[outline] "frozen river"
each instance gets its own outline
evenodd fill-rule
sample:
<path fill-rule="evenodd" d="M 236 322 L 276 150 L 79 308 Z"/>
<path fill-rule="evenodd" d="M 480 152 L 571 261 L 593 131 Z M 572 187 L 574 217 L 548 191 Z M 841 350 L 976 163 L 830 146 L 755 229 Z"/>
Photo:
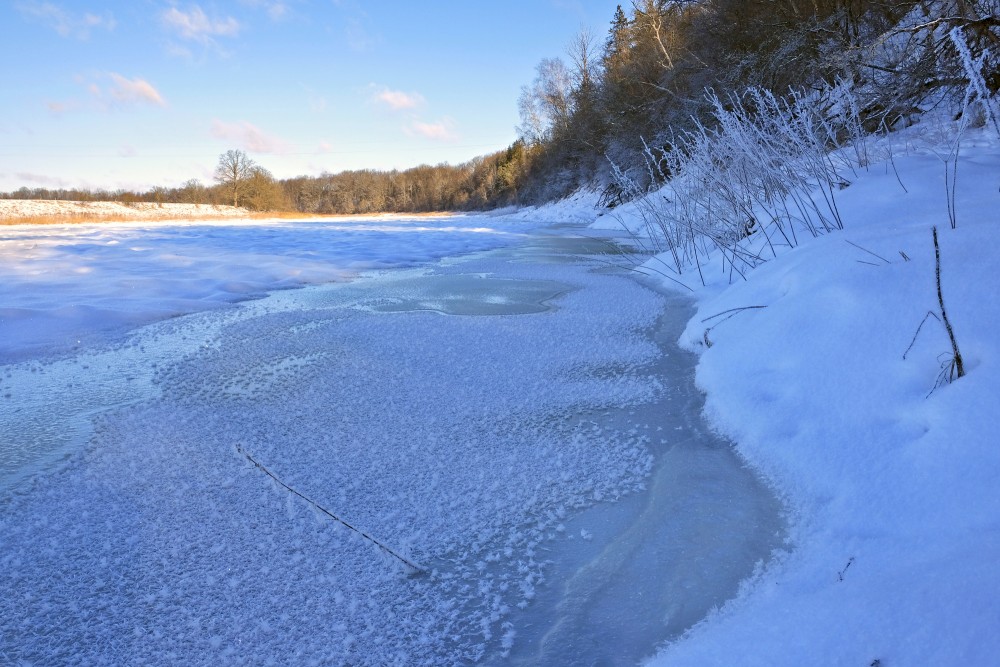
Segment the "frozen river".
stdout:
<path fill-rule="evenodd" d="M 672 345 L 689 314 L 683 301 L 663 296 L 608 265 L 607 244 L 559 232 L 536 234 L 450 224 L 448 257 L 414 267 L 363 273 L 351 282 L 320 284 L 166 320 L 74 348 L 56 345 L 22 359 L 15 348 L 0 372 L 0 476 L 0 656 L 15 663 L 158 664 L 634 664 L 724 602 L 782 540 L 777 502 L 700 421 L 700 397 L 692 384 L 693 359 Z M 320 510 L 317 504 L 419 566 L 419 574 Z M 327 251 L 327 268 L 309 264 L 317 279 L 348 269 Z M 296 494 L 267 476 L 239 453 L 248 452 Z M 372 259 L 398 267 L 419 261 L 422 244 L 405 260 Z M 146 249 L 158 244 L 139 233 L 129 240 Z M 263 250 L 287 247 L 273 237 Z"/>

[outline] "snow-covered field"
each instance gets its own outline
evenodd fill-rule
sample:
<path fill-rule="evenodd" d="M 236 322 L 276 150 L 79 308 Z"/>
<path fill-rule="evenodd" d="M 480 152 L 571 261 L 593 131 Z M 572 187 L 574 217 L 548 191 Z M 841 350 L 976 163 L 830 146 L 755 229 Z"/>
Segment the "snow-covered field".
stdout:
<path fill-rule="evenodd" d="M 76 220 L 90 220 L 99 219 L 122 220 L 194 219 L 225 218 L 233 219 L 247 216 L 247 209 L 221 205 L 165 203 L 161 204 L 142 202 L 130 204 L 107 201 L 94 201 L 90 202 L 43 200 L 16 200 L 0 199 L 0 222 L 10 224 L 25 218 L 63 220 L 69 222 Z"/>

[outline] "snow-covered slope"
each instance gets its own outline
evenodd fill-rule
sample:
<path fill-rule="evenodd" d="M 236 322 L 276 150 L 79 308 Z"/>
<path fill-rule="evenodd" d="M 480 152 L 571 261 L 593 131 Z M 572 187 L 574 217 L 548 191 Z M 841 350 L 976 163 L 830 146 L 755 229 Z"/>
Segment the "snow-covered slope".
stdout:
<path fill-rule="evenodd" d="M 743 594 L 659 653 L 654 665 L 994 665 L 1000 652 L 1000 393 L 1000 219 L 1000 149 L 994 139 L 977 133 L 964 141 L 957 169 L 957 229 L 949 228 L 942 153 L 926 142 L 895 145 L 895 161 L 869 166 L 838 197 L 845 230 L 810 240 L 772 260 L 731 285 L 719 262 L 708 287 L 695 287 L 698 309 L 680 343 L 701 353 L 696 382 L 707 392 L 706 414 L 712 423 L 735 442 L 740 454 L 784 496 L 792 529 L 788 548 L 745 586 Z M 914 336 L 929 310 L 939 316 L 931 226 L 937 225 L 940 239 L 941 279 L 946 308 L 965 362 L 967 376 L 950 384 L 940 382 L 940 373 L 952 350 L 943 324 L 932 316 Z"/>

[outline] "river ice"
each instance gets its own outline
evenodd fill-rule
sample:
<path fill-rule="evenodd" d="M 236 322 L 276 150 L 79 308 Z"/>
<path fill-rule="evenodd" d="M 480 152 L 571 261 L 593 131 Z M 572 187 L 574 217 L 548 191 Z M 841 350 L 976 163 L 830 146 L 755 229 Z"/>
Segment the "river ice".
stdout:
<path fill-rule="evenodd" d="M 0 656 L 16 664 L 462 664 L 480 660 L 542 664 L 632 664 L 736 591 L 737 584 L 777 543 L 779 528 L 774 500 L 740 467 L 725 443 L 704 441 L 686 360 L 675 367 L 689 377 L 664 379 L 663 296 L 597 262 L 567 259 L 550 237 L 515 251 L 489 252 L 420 268 L 368 274 L 353 282 L 277 292 L 264 299 L 147 326 L 123 340 L 52 359 L 6 365 L 4 427 L 29 433 L 75 427 L 79 434 L 30 454 L 44 463 L 18 477 L 0 497 Z M 288 485 L 423 567 L 419 575 L 271 480 L 239 453 L 249 452 Z M 90 374 L 108 381 L 91 392 L 111 404 L 73 410 Z M 45 388 L 61 388 L 49 419 L 45 421 Z M 651 604 L 635 600 L 635 583 L 649 590 Z"/>

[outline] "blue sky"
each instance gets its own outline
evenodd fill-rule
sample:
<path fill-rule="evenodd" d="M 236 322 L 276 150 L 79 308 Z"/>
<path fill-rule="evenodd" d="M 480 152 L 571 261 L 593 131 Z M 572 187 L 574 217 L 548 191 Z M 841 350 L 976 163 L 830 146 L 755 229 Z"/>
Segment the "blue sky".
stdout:
<path fill-rule="evenodd" d="M 278 177 L 362 168 L 403 168 L 423 163 L 458 162 L 505 147 L 516 138 L 517 100 L 521 86 L 532 82 L 535 65 L 544 57 L 562 56 L 573 37 L 586 27 L 602 42 L 617 4 L 614 0 L 397 1 L 323 0 L 233 0 L 226 2 L 12 0 L 0 6 L 0 50 L 5 69 L 0 97 L 0 190 L 33 187 L 145 188 L 154 185 L 175 186 L 192 177 L 208 183 L 220 152 L 240 147 Z"/>

